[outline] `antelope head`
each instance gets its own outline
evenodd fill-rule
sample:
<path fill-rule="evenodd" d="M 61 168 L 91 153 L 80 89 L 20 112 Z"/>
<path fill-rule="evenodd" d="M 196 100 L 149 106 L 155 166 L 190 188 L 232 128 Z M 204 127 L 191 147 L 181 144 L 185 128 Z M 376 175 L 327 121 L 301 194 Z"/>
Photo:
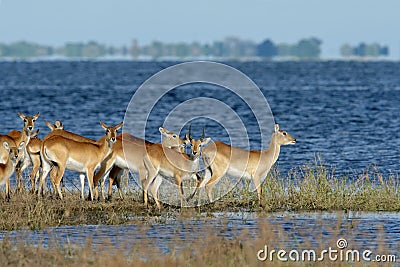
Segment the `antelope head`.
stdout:
<path fill-rule="evenodd" d="M 280 145 L 285 145 L 294 144 L 296 143 L 296 139 L 287 132 L 287 131 L 279 129 L 279 124 L 275 124 L 274 129 L 274 135 L 276 139 L 277 144 Z"/>
<path fill-rule="evenodd" d="M 117 125 L 113 127 L 114 126 L 108 126 L 104 123 L 101 120 L 100 123 L 103 128 L 106 132 L 106 140 L 111 144 L 115 143 L 116 142 L 117 132 L 123 125 L 123 123 L 122 122 Z"/>
<path fill-rule="evenodd" d="M 25 128 L 30 135 L 34 129 L 34 124 L 38 117 L 39 117 L 40 113 L 35 114 L 37 115 L 31 116 L 26 116 L 20 112 L 17 113 L 24 122 L 24 130 Z"/>
<path fill-rule="evenodd" d="M 160 134 L 161 133 L 164 137 L 162 142 L 163 146 L 165 146 L 171 148 L 177 148 L 182 152 L 184 152 L 186 145 L 186 140 L 181 139 L 179 135 L 174 132 L 169 131 L 165 128 L 163 127 L 159 127 Z"/>
<path fill-rule="evenodd" d="M 21 142 L 18 147 L 10 147 L 6 141 L 5 142 L 4 140 L 3 145 L 8 152 L 9 154 L 9 159 L 12 163 L 14 167 L 15 166 L 20 158 L 23 156 L 24 146 L 25 148 L 25 142 Z"/>
<path fill-rule="evenodd" d="M 206 138 L 205 135 L 205 130 L 203 127 L 203 132 L 202 136 L 199 140 L 195 140 L 191 135 L 191 128 L 189 128 L 189 132 L 186 136 L 186 138 L 187 142 L 191 144 L 190 154 L 189 156 L 193 159 L 195 159 L 199 157 L 200 156 L 202 147 L 206 146 L 209 142 L 210 142 L 211 138 Z"/>
<path fill-rule="evenodd" d="M 64 126 L 61 121 L 57 120 L 56 120 L 54 124 L 51 123 L 47 121 L 45 121 L 46 125 L 50 128 L 51 131 L 58 130 L 63 130 L 64 128 Z"/>

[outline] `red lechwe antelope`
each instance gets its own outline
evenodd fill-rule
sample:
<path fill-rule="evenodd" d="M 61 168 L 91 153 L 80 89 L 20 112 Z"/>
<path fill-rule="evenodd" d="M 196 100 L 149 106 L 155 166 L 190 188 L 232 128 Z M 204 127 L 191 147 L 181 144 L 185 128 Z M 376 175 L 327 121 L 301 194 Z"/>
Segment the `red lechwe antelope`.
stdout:
<path fill-rule="evenodd" d="M 6 159 L 6 163 L 0 163 L 0 185 L 6 184 L 6 200 L 8 201 L 10 198 L 10 182 L 9 178 L 13 173 L 15 169 L 15 167 L 19 159 L 23 154 L 24 152 L 25 142 L 23 141 L 19 144 L 18 148 L 14 146 L 9 146 L 9 145 L 6 140 L 5 142 L 4 140 L 3 145 L 3 146 L 8 153 L 8 158 Z"/>
<path fill-rule="evenodd" d="M 37 137 L 39 130 L 37 130 L 32 133 L 31 132 L 30 140 L 26 148 L 26 150 L 29 156 L 32 166 L 32 170 L 30 174 L 31 188 L 31 192 L 33 193 L 35 192 L 35 188 L 39 174 L 39 169 L 41 165 L 40 156 L 40 149 L 42 144 L 42 140 L 41 139 Z"/>
<path fill-rule="evenodd" d="M 19 191 L 22 190 L 22 174 L 25 169 L 31 164 L 30 158 L 26 149 L 26 148 L 30 141 L 30 136 L 34 129 L 34 124 L 40 114 L 40 112 L 33 116 L 26 116 L 18 111 L 18 114 L 23 121 L 24 121 L 24 125 L 22 131 L 13 130 L 8 133 L 7 136 L 12 138 L 14 142 L 17 146 L 23 141 L 26 145 L 24 148 L 24 152 L 22 156 L 18 160 L 16 167 L 15 167 L 17 183 L 17 188 Z M 4 161 L 8 156 L 8 152 L 0 148 L 1 162 L 6 162 Z M 4 135 L 0 136 L 0 141 L 7 141 L 10 139 L 4 140 Z"/>
<path fill-rule="evenodd" d="M 155 144 L 124 132 L 118 136 L 115 144 L 113 145 L 112 152 L 103 162 L 99 170 L 96 174 L 94 180 L 96 198 L 98 198 L 98 192 L 97 185 L 100 180 L 101 184 L 102 197 L 104 200 L 104 183 L 109 172 L 109 185 L 108 198 L 112 198 L 112 186 L 114 182 L 116 183 L 120 197 L 122 198 L 122 194 L 120 190 L 120 177 L 123 170 L 129 168 L 134 172 L 139 173 L 140 179 L 145 179 L 146 175 L 146 170 L 143 164 L 143 159 L 146 153 L 146 148 Z M 162 146 L 174 149 L 183 153 L 187 142 L 185 139 L 180 138 L 178 134 L 170 131 L 163 127 L 159 127 L 159 131 L 164 137 L 162 141 Z M 142 187 L 144 181 L 140 180 Z"/>
<path fill-rule="evenodd" d="M 100 123 L 106 133 L 100 140 L 95 143 L 87 142 L 79 142 L 60 135 L 55 135 L 43 141 L 43 144 L 41 149 L 42 171 L 38 191 L 38 195 L 40 196 L 43 183 L 52 166 L 57 168 L 57 174 L 54 180 L 54 184 L 61 199 L 63 198 L 59 185 L 64 173 L 66 169 L 75 171 L 81 174 L 86 174 L 88 181 L 91 198 L 93 201 L 93 178 L 95 169 L 100 166 L 102 161 L 111 153 L 113 144 L 116 142 L 117 130 L 122 127 L 122 123 L 121 123 L 114 127 L 110 127 L 101 122 Z"/>
<path fill-rule="evenodd" d="M 32 170 L 30 176 L 31 183 L 32 187 L 31 188 L 31 192 L 34 193 L 36 184 L 39 177 L 39 169 L 41 166 L 40 152 L 43 141 L 37 137 L 39 130 L 37 130 L 31 134 L 31 137 L 26 149 L 30 158 L 32 165 Z M 53 132 L 56 130 L 63 130 L 64 127 L 60 120 L 56 120 L 54 124 L 52 124 L 46 121 L 46 125 L 50 128 L 51 132 Z M 56 134 L 55 133 L 50 133 L 43 138 L 46 139 Z M 62 131 L 56 131 L 57 134 L 62 134 Z M 54 175 L 50 174 L 51 177 L 54 177 Z M 66 131 L 65 131 L 67 133 L 71 133 Z M 72 139 L 74 138 L 69 138 Z"/>
<path fill-rule="evenodd" d="M 96 144 L 97 141 L 80 135 L 66 130 L 64 130 L 64 126 L 61 121 L 57 120 L 56 120 L 54 124 L 51 123 L 47 121 L 45 122 L 51 131 L 51 132 L 44 137 L 44 141 L 52 137 L 53 136 L 62 136 L 66 138 L 71 139 L 78 142 L 86 142 Z M 80 175 L 79 173 L 80 178 L 81 188 L 81 197 L 84 198 L 84 188 L 85 174 L 81 173 Z M 55 190 L 56 190 L 54 183 L 54 178 L 56 174 L 57 169 L 55 168 L 54 167 L 50 173 L 51 181 L 53 185 Z M 64 188 L 64 183 L 62 183 L 63 185 L 63 190 Z"/>
<path fill-rule="evenodd" d="M 203 150 L 203 159 L 205 166 L 207 166 L 203 180 L 198 181 L 196 188 L 188 199 L 193 198 L 198 188 L 202 188 L 204 186 L 210 202 L 212 202 L 212 187 L 225 175 L 240 178 L 252 179 L 257 190 L 259 204 L 261 207 L 261 196 L 262 190 L 261 185 L 262 179 L 266 177 L 271 168 L 277 160 L 279 156 L 281 146 L 284 145 L 295 144 L 297 140 L 284 130 L 280 130 L 278 124 L 275 124 L 274 131 L 272 135 L 269 147 L 267 150 L 260 151 L 256 150 L 245 150 L 230 146 L 221 142 L 214 142 L 214 145 L 210 145 Z"/>
<path fill-rule="evenodd" d="M 196 140 L 191 137 L 190 130 L 188 135 L 186 135 L 187 141 L 191 146 L 191 150 L 189 155 L 164 147 L 160 144 L 155 144 L 147 148 L 147 155 L 144 159 L 144 164 L 148 172 L 148 176 L 143 186 L 144 192 L 145 203 L 147 206 L 147 192 L 151 183 L 155 184 L 151 186 L 150 191 L 159 209 L 161 209 L 161 205 L 158 199 L 158 191 L 160 184 L 161 186 L 162 179 L 159 175 L 166 177 L 175 178 L 176 183 L 178 186 L 181 204 L 181 208 L 183 205 L 183 193 L 184 195 L 182 184 L 183 180 L 189 179 L 195 175 L 199 178 L 197 174 L 199 170 L 199 160 L 201 153 L 201 149 L 212 139 L 203 137 L 199 140 Z"/>

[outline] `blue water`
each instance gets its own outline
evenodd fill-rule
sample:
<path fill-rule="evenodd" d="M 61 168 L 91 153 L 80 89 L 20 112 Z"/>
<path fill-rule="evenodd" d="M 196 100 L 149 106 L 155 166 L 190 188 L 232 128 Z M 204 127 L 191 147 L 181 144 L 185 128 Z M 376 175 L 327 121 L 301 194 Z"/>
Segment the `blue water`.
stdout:
<path fill-rule="evenodd" d="M 276 121 L 298 139 L 297 145 L 282 148 L 278 164 L 279 170 L 283 173 L 315 159 L 319 154 L 325 163 L 336 168 L 337 174 L 361 173 L 369 166 L 376 165 L 379 171 L 385 174 L 399 174 L 400 166 L 399 150 L 400 146 L 400 122 L 399 118 L 400 96 L 400 63 L 396 62 L 227 62 L 226 64 L 238 69 L 255 81 L 267 99 Z M 126 108 L 136 89 L 147 79 L 159 71 L 177 63 L 171 62 L 92 62 L 0 62 L 0 87 L 2 95 L 0 99 L 1 128 L 0 132 L 5 133 L 16 128 L 21 128 L 22 122 L 16 113 L 20 111 L 29 114 L 42 113 L 36 125 L 40 130 L 40 138 L 49 132 L 43 121 L 61 119 L 67 129 L 97 140 L 104 133 L 97 121 L 102 120 L 109 124 L 116 124 L 123 120 Z M 250 132 L 250 148 L 259 148 L 260 139 L 254 116 L 240 100 L 227 90 L 197 85 L 187 85 L 192 90 L 185 90 L 185 95 L 177 88 L 163 97 L 151 115 L 148 124 L 149 133 L 145 135 L 150 141 L 159 142 L 158 126 L 162 125 L 168 111 L 164 107 L 174 107 L 187 99 L 202 96 L 212 97 L 227 102 L 242 118 Z M 229 141 L 225 132 L 216 122 L 206 122 L 207 134 L 215 140 Z M 200 136 L 202 125 L 194 125 L 195 135 Z"/>
<path fill-rule="evenodd" d="M 227 64 L 240 70 L 254 80 L 267 99 L 276 121 L 299 140 L 296 145 L 282 148 L 277 166 L 282 174 L 313 160 L 318 154 L 326 164 L 335 168 L 338 174 L 360 174 L 369 166 L 374 166 L 386 176 L 393 173 L 397 178 L 400 171 L 400 122 L 399 118 L 400 96 L 400 62 L 228 62 Z M 173 62 L 0 62 L 0 96 L 1 133 L 21 128 L 22 122 L 17 115 L 18 111 L 28 114 L 42 113 L 36 124 L 42 138 L 49 131 L 44 121 L 62 120 L 66 129 L 97 140 L 104 132 L 97 121 L 102 120 L 109 124 L 116 124 L 123 120 L 126 108 L 136 89 L 147 79 L 159 71 L 174 64 Z M 388 238 L 383 241 L 395 251 L 399 252 L 399 217 L 397 213 L 355 215 L 349 220 L 358 223 L 354 229 L 347 218 L 339 236 L 330 236 L 325 228 L 337 222 L 336 215 L 324 214 L 316 216 L 298 214 L 256 218 L 258 215 L 225 215 L 228 226 L 218 221 L 212 222 L 219 234 L 228 238 L 239 235 L 244 229 L 249 231 L 249 239 L 264 222 L 281 227 L 296 240 L 313 242 L 319 238 L 337 238 L 346 236 L 361 247 L 378 246 L 382 243 L 376 225 L 381 225 Z M 259 148 L 260 135 L 255 126 L 254 117 L 243 103 L 226 90 L 210 86 L 188 85 L 183 95 L 178 87 L 166 95 L 155 108 L 149 119 L 149 141 L 160 142 L 160 136 L 157 130 L 168 112 L 167 107 L 173 108 L 182 101 L 195 97 L 206 96 L 229 102 L 230 106 L 240 115 L 249 131 L 251 148 Z M 61 227 L 23 233 L 32 242 L 47 241 L 55 237 L 62 243 L 69 241 L 83 243 L 90 236 L 95 244 L 102 244 L 106 238 L 114 245 L 122 240 L 114 238 L 120 236 L 132 246 L 140 242 L 140 236 L 135 235 L 138 225 L 120 226 L 99 226 Z M 174 220 L 165 224 L 157 224 L 148 228 L 147 237 L 154 238 L 163 253 L 169 251 L 169 243 L 179 233 L 186 241 L 198 237 Z M 224 131 L 217 122 L 201 121 L 207 128 L 207 134 L 215 139 L 229 142 Z M 202 125 L 194 125 L 194 134 L 200 137 Z M 203 221 L 192 221 L 196 229 L 201 232 Z M 22 232 L 11 232 L 18 239 Z"/>

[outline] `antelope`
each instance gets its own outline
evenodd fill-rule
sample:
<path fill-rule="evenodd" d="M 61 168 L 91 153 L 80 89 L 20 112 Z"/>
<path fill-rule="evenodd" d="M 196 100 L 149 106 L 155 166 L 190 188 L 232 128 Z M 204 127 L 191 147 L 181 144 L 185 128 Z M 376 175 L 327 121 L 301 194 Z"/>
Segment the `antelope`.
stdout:
<path fill-rule="evenodd" d="M 193 139 L 190 133 L 186 137 L 186 142 L 191 144 L 190 154 L 188 155 L 169 148 L 165 148 L 160 144 L 155 144 L 147 148 L 147 155 L 144 159 L 144 164 L 148 173 L 148 176 L 143 186 L 144 192 L 144 199 L 145 205 L 148 205 L 147 193 L 150 184 L 155 183 L 150 189 L 152 195 L 159 209 L 161 209 L 161 205 L 158 199 L 158 190 L 162 180 L 159 175 L 170 178 L 174 177 L 179 189 L 178 191 L 180 196 L 181 208 L 183 205 L 183 193 L 184 195 L 182 184 L 183 180 L 189 179 L 195 175 L 199 178 L 198 174 L 199 166 L 199 161 L 202 147 L 208 144 L 211 138 L 205 138 L 204 133 L 200 140 Z"/>
<path fill-rule="evenodd" d="M 29 156 L 32 166 L 32 170 L 30 174 L 31 188 L 31 192 L 34 193 L 37 180 L 39 176 L 39 169 L 41 165 L 40 156 L 40 149 L 42 144 L 42 140 L 41 139 L 37 137 L 39 130 L 37 130 L 32 133 L 31 132 L 30 140 L 26 148 L 26 150 Z"/>
<path fill-rule="evenodd" d="M 39 177 L 39 168 L 41 167 L 40 152 L 41 147 L 43 142 L 44 141 L 37 137 L 39 130 L 32 133 L 29 143 L 26 148 L 32 164 L 32 170 L 30 174 L 31 188 L 31 192 L 34 194 L 37 181 Z M 56 130 L 64 130 L 64 127 L 60 120 L 56 120 L 54 124 L 46 121 L 46 124 L 50 129 L 52 133 Z M 49 134 L 44 137 L 47 139 L 55 134 L 56 133 Z M 66 131 L 65 133 L 78 136 L 78 135 Z M 64 132 L 57 131 L 56 134 L 63 134 Z M 54 173 L 49 176 L 54 177 Z"/>
<path fill-rule="evenodd" d="M 42 170 L 38 191 L 38 195 L 40 196 L 42 186 L 45 178 L 48 174 L 52 165 L 57 168 L 57 174 L 54 180 L 54 184 L 61 200 L 63 197 L 59 185 L 65 171 L 65 169 L 75 171 L 81 174 L 85 173 L 88 180 L 91 198 L 93 201 L 93 178 L 95 169 L 100 166 L 101 162 L 111 153 L 113 144 L 116 142 L 117 130 L 122 127 L 122 122 L 114 127 L 110 127 L 99 121 L 106 133 L 100 140 L 95 143 L 87 142 L 79 142 L 65 137 L 61 135 L 56 135 L 44 140 L 41 150 Z M 80 196 L 84 198 L 83 189 Z"/>
<path fill-rule="evenodd" d="M 64 126 L 61 121 L 57 120 L 56 120 L 54 124 L 51 123 L 47 121 L 45 121 L 46 124 L 51 131 L 51 132 L 47 134 L 44 138 L 44 140 L 45 140 L 57 135 L 61 135 L 67 138 L 72 139 L 78 141 L 87 142 L 91 142 L 95 143 L 96 141 L 82 136 L 72 132 L 65 130 L 64 131 Z"/>
<path fill-rule="evenodd" d="M 132 170 L 141 173 L 145 171 L 144 167 L 140 163 L 140 159 L 142 159 L 145 152 L 145 147 L 152 144 L 152 143 L 137 137 L 131 135 L 128 133 L 124 132 L 117 136 L 116 142 L 113 146 L 112 153 L 107 156 L 102 163 L 99 170 L 96 174 L 94 178 L 95 192 L 95 198 L 98 199 L 98 184 L 101 179 L 101 188 L 102 198 L 105 199 L 104 192 L 104 183 L 108 173 L 110 174 L 109 189 L 108 197 L 111 198 L 112 192 L 112 186 L 114 181 L 118 184 L 117 178 L 122 170 L 130 168 Z M 127 149 L 125 151 L 126 155 L 124 155 L 123 141 Z"/>
<path fill-rule="evenodd" d="M 20 112 L 18 112 L 19 117 L 24 121 L 24 125 L 22 131 L 13 130 L 6 134 L 14 140 L 15 144 L 19 144 L 23 142 L 27 145 L 24 148 L 24 152 L 22 156 L 18 160 L 16 167 L 15 167 L 17 183 L 17 188 L 20 192 L 22 189 L 22 174 L 25 169 L 31 164 L 26 148 L 30 140 L 30 136 L 34 129 L 34 124 L 37 119 L 40 115 L 40 112 L 33 116 L 26 116 Z M 7 152 L 5 150 L 1 151 L 0 150 L 2 162 L 4 162 L 4 160 L 7 156 Z"/>
<path fill-rule="evenodd" d="M 146 176 L 145 174 L 146 170 L 143 164 L 143 158 L 146 152 L 146 148 L 154 144 L 152 143 L 124 132 L 117 137 L 117 141 L 113 146 L 112 153 L 103 162 L 99 170 L 96 174 L 94 180 L 96 198 L 98 198 L 98 193 L 97 184 L 101 179 L 101 185 L 102 197 L 104 200 L 104 183 L 108 173 L 109 173 L 109 183 L 108 198 L 112 198 L 112 185 L 116 183 L 120 197 L 122 198 L 122 194 L 120 190 L 120 183 L 119 178 L 123 170 L 128 168 L 133 171 L 139 173 L 139 177 L 141 177 L 141 182 L 142 186 Z M 162 141 L 163 146 L 183 152 L 187 143 L 186 139 L 180 138 L 178 134 L 170 131 L 163 127 L 159 127 L 159 131 L 164 137 Z"/>
<path fill-rule="evenodd" d="M 8 142 L 4 140 L 3 145 L 3 146 L 8 153 L 8 158 L 6 159 L 6 163 L 0 163 L 0 185 L 6 184 L 6 200 L 9 201 L 10 197 L 10 177 L 13 173 L 15 169 L 15 167 L 20 157 L 23 153 L 25 145 L 25 142 L 23 141 L 19 144 L 18 148 L 14 146 L 9 146 Z"/>
<path fill-rule="evenodd" d="M 267 150 L 260 151 L 256 150 L 245 150 L 230 146 L 222 142 L 214 142 L 214 146 L 210 145 L 203 150 L 203 160 L 205 165 L 207 166 L 203 181 L 199 180 L 195 189 L 188 199 L 193 198 L 198 188 L 204 186 L 210 202 L 212 202 L 212 187 L 225 175 L 227 175 L 239 178 L 243 178 L 252 179 L 257 190 L 258 200 L 259 205 L 261 206 L 261 196 L 262 190 L 261 186 L 262 178 L 266 177 L 271 168 L 277 160 L 279 156 L 281 146 L 284 145 L 295 144 L 297 140 L 284 130 L 280 130 L 278 124 L 275 124 L 269 147 Z"/>
<path fill-rule="evenodd" d="M 61 121 L 57 120 L 56 120 L 54 124 L 51 123 L 47 121 L 45 122 L 51 131 L 51 132 L 44 137 L 44 141 L 52 137 L 53 136 L 60 135 L 66 138 L 71 139 L 75 141 L 82 142 L 87 142 L 91 143 L 96 144 L 96 141 L 82 136 L 72 132 L 65 130 L 64 131 L 64 126 Z M 81 173 L 79 176 L 80 176 L 81 189 L 81 193 L 83 196 L 84 192 L 84 185 L 85 175 Z M 55 168 L 54 167 L 50 173 L 51 180 L 54 188 L 56 191 L 56 188 L 53 181 L 56 174 L 57 169 Z M 63 187 L 64 189 L 64 184 L 62 179 L 62 181 Z"/>

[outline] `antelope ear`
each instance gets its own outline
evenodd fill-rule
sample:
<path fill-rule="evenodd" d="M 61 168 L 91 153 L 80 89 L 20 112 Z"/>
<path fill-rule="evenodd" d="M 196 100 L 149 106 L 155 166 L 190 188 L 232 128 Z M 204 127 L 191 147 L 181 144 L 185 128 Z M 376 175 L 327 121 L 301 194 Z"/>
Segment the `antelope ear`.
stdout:
<path fill-rule="evenodd" d="M 208 144 L 211 140 L 211 138 L 209 137 L 207 138 L 203 138 L 201 141 L 202 146 L 204 146 Z"/>
<path fill-rule="evenodd" d="M 108 126 L 104 123 L 101 121 L 100 120 L 100 124 L 104 130 L 107 130 Z"/>
<path fill-rule="evenodd" d="M 18 149 L 19 150 L 20 150 L 24 148 L 25 144 L 25 142 L 23 141 L 19 144 Z"/>
<path fill-rule="evenodd" d="M 45 123 L 50 129 L 52 132 L 55 128 L 55 126 L 51 123 L 47 121 L 45 121 Z"/>
<path fill-rule="evenodd" d="M 10 150 L 8 143 L 5 141 L 4 140 L 3 145 L 6 149 L 7 151 L 11 151 Z"/>
<path fill-rule="evenodd" d="M 64 126 L 60 120 L 56 120 L 54 124 L 55 128 L 60 129 L 64 129 Z"/>
<path fill-rule="evenodd" d="M 26 116 L 20 112 L 18 112 L 19 117 L 24 120 Z"/>
<path fill-rule="evenodd" d="M 123 126 L 123 122 L 119 123 L 119 124 L 115 126 L 115 130 L 117 131 Z"/>
<path fill-rule="evenodd" d="M 185 145 L 187 145 L 191 142 L 190 139 L 189 135 L 187 134 L 185 134 L 185 139 L 183 141 Z"/>
<path fill-rule="evenodd" d="M 37 114 L 33 116 L 34 121 L 35 120 L 40 116 L 40 112 L 37 113 Z"/>
<path fill-rule="evenodd" d="M 274 129 L 275 132 L 278 132 L 279 130 L 279 124 L 275 124 Z"/>
<path fill-rule="evenodd" d="M 167 130 L 163 127 L 159 127 L 159 131 L 162 135 L 166 136 L 167 134 Z"/>

